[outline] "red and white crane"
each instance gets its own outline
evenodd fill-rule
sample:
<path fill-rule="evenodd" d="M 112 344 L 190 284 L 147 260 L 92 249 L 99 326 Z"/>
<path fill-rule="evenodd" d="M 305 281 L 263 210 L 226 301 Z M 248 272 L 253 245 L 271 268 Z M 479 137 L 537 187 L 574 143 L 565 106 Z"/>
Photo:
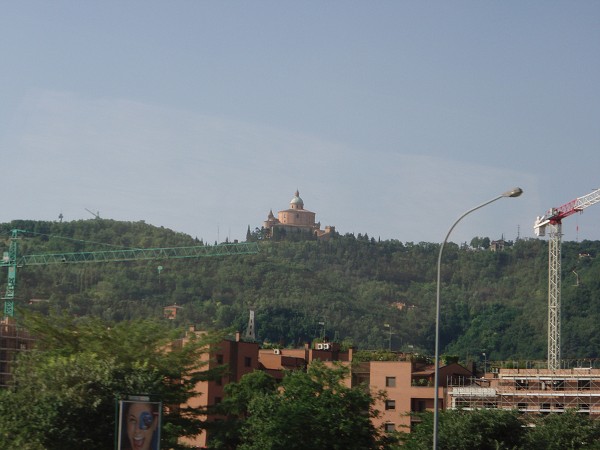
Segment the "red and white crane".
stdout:
<path fill-rule="evenodd" d="M 545 236 L 547 226 L 549 230 L 549 270 L 548 293 L 548 369 L 554 371 L 560 369 L 560 344 L 561 338 L 560 333 L 561 311 L 561 253 L 562 219 L 567 217 L 577 212 L 581 212 L 586 208 L 600 201 L 600 189 L 596 189 L 590 193 L 569 202 L 557 208 L 552 208 L 543 216 L 537 218 L 534 225 L 534 231 L 537 236 Z"/>

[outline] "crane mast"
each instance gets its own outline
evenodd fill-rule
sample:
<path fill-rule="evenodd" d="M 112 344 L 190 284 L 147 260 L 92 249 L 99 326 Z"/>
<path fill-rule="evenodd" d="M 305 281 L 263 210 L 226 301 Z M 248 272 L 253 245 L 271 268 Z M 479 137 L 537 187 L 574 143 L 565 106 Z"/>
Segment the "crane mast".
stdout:
<path fill-rule="evenodd" d="M 19 234 L 27 231 L 12 229 L 8 251 L 4 253 L 3 258 L 0 262 L 0 267 L 7 267 L 8 271 L 6 290 L 2 298 L 5 302 L 4 309 L 4 316 L 14 317 L 14 301 L 17 283 L 17 269 L 24 266 L 58 264 L 106 262 L 117 262 L 141 260 L 158 260 L 176 258 L 193 258 L 258 253 L 258 243 L 252 242 L 182 247 L 160 248 L 140 248 L 102 251 L 24 255 L 18 256 L 18 246 Z"/>
<path fill-rule="evenodd" d="M 534 231 L 537 236 L 545 236 L 546 228 L 549 228 L 549 259 L 548 298 L 548 369 L 554 371 L 560 369 L 561 351 L 561 255 L 562 231 L 562 219 L 563 219 L 596 203 L 600 202 L 600 189 L 596 189 L 587 195 L 580 197 L 557 208 L 552 208 L 543 216 L 537 218 L 534 225 Z"/>

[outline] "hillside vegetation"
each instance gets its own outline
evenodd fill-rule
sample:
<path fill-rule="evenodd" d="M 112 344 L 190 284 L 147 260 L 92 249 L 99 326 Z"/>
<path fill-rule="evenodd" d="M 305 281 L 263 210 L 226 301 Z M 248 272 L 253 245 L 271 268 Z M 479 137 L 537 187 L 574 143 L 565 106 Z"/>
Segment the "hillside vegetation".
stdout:
<path fill-rule="evenodd" d="M 78 316 L 96 316 L 115 322 L 136 318 L 162 317 L 162 307 L 176 303 L 182 307 L 172 325 L 194 324 L 203 329 L 245 330 L 250 309 L 255 309 L 257 338 L 278 345 L 297 345 L 323 335 L 364 349 L 387 348 L 391 325 L 393 349 L 433 353 L 434 317 L 438 244 L 375 240 L 361 234 L 340 236 L 327 242 L 311 240 L 274 242 L 261 240 L 259 254 L 153 261 L 26 266 L 18 269 L 17 306 L 48 312 L 66 312 Z M 547 285 L 547 242 L 540 240 L 519 240 L 500 253 L 449 244 L 443 252 L 441 345 L 445 352 L 459 355 L 463 359 L 479 359 L 483 351 L 492 359 L 544 359 L 546 355 Z M 93 219 L 66 223 L 27 221 L 15 221 L 0 225 L 0 251 L 7 251 L 10 229 L 26 230 L 19 241 L 19 254 L 57 253 L 129 248 L 205 245 L 190 236 L 146 224 Z M 600 347 L 597 326 L 600 321 L 600 241 L 563 242 L 562 337 L 562 358 L 597 358 Z M 7 277 L 5 268 L 0 275 L 3 291 Z"/>

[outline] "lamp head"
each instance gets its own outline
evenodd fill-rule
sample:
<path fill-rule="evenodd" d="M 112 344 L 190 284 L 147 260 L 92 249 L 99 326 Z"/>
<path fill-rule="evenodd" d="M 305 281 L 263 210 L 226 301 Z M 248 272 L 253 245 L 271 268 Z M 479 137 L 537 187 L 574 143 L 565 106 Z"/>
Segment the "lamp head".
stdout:
<path fill-rule="evenodd" d="M 520 187 L 516 187 L 502 194 L 502 197 L 516 197 L 520 196 L 523 192 L 523 191 Z"/>

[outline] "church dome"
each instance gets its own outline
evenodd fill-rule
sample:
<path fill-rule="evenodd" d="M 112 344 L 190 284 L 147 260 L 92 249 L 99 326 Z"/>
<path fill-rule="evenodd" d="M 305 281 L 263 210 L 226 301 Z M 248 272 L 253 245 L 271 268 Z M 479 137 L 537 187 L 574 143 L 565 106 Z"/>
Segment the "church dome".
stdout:
<path fill-rule="evenodd" d="M 294 198 L 290 201 L 290 205 L 293 207 L 296 206 L 296 208 L 303 208 L 304 202 L 303 204 L 303 200 L 299 197 L 299 193 L 298 189 L 295 193 Z"/>

